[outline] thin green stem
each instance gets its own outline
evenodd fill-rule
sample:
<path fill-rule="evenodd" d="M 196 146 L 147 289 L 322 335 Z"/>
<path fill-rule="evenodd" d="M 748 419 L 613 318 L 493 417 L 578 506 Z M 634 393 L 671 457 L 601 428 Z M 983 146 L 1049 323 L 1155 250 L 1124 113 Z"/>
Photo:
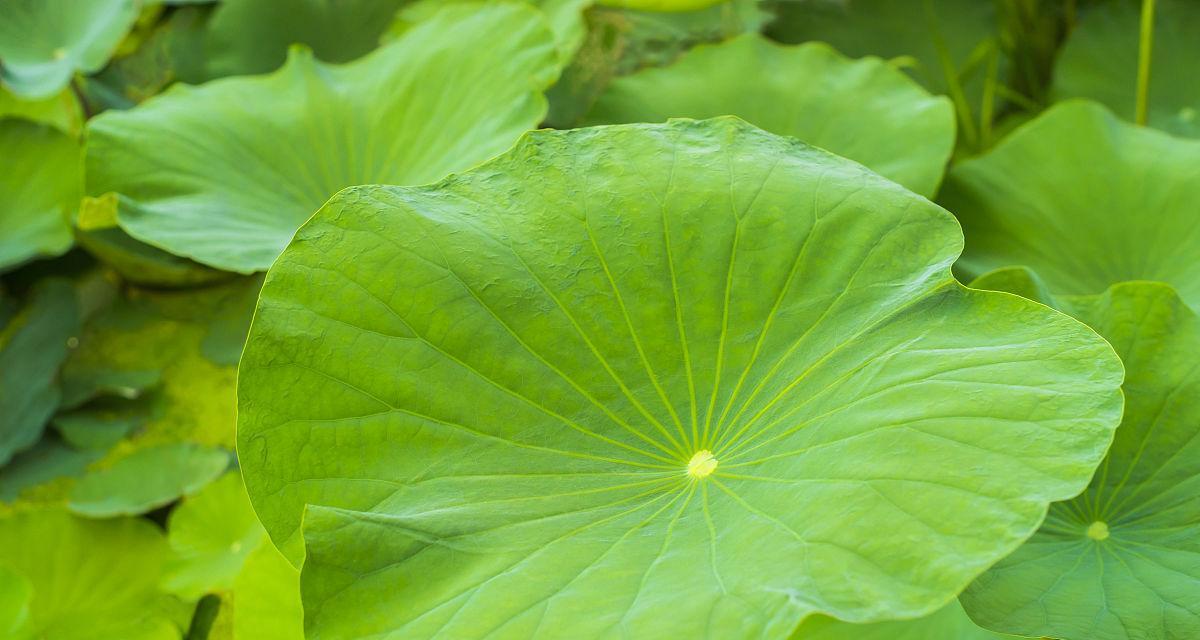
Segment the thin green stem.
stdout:
<path fill-rule="evenodd" d="M 1139 47 L 1139 55 L 1135 112 L 1135 121 L 1138 125 L 1145 126 L 1148 120 L 1148 100 L 1153 40 L 1153 27 L 1155 8 L 1155 0 L 1143 0 L 1141 16 Z"/>

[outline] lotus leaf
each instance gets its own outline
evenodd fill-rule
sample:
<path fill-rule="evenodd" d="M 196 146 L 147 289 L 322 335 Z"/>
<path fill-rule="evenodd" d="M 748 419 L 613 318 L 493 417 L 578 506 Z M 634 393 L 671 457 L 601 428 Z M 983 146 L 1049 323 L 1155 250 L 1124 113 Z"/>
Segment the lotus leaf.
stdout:
<path fill-rule="evenodd" d="M 932 613 L 1036 530 L 1050 503 L 1079 493 L 1102 458 L 1121 414 L 1121 366 L 1110 346 L 1078 321 L 1016 296 L 965 289 L 949 274 L 963 237 L 945 210 L 852 162 L 728 117 L 532 133 L 496 160 L 428 187 L 360 187 L 341 192 L 304 226 L 268 275 L 239 371 L 239 455 L 250 496 L 266 529 L 295 564 L 303 555 L 302 594 L 309 637 L 527 638 L 532 637 L 786 637 L 810 613 L 864 623 Z"/>
<path fill-rule="evenodd" d="M 64 88 L 76 72 L 91 73 L 104 66 L 137 17 L 137 0 L 5 0 L 0 7 L 0 79 L 13 92 L 29 98 L 49 98 Z"/>
<path fill-rule="evenodd" d="M 959 602 L 955 600 L 931 615 L 913 620 L 890 621 L 864 625 L 854 625 L 823 616 L 807 619 L 792 636 L 792 640 L 1019 640 L 1016 636 L 1004 635 L 981 629 L 967 616 Z"/>
<path fill-rule="evenodd" d="M 151 415 L 129 445 L 114 453 L 120 457 L 143 445 L 181 441 L 232 448 L 235 421 L 234 362 L 242 344 L 260 281 L 256 278 L 241 278 L 221 285 L 182 291 L 154 291 L 129 287 L 112 306 L 88 325 L 77 349 L 63 367 L 63 387 L 75 401 L 106 395 L 144 397 L 153 404 Z"/>
<path fill-rule="evenodd" d="M 83 124 L 83 114 L 78 100 L 70 89 L 64 89 L 57 94 L 47 98 L 38 100 L 27 100 L 13 94 L 0 85 L 0 117 L 14 117 L 51 125 L 65 133 L 77 135 L 81 132 Z"/>
<path fill-rule="evenodd" d="M 1185 140 L 1123 122 L 1099 105 L 1081 100 L 1058 104 L 1005 139 L 988 154 L 956 165 L 950 172 L 938 200 L 958 216 L 966 236 L 966 250 L 957 267 L 970 278 L 1009 265 L 1025 265 L 1036 271 L 1054 294 L 1097 294 L 1118 282 L 1140 279 L 1172 283 L 1187 302 L 1200 306 L 1200 269 L 1196 269 L 1200 248 L 1200 231 L 1195 203 L 1200 196 L 1200 141 Z"/>
<path fill-rule="evenodd" d="M 51 504 L 65 503 L 67 479 L 83 475 L 89 465 L 101 457 L 104 452 L 95 450 L 79 450 L 65 444 L 61 440 L 50 435 L 45 437 L 34 447 L 17 455 L 0 469 L 0 502 L 14 503 L 8 506 L 15 508 L 24 507 L 26 503 Z"/>
<path fill-rule="evenodd" d="M 599 4 L 611 6 L 647 11 L 676 12 L 700 10 L 719 3 L 723 0 L 599 0 Z"/>
<path fill-rule="evenodd" d="M 168 523 L 168 538 L 171 554 L 164 573 L 163 588 L 186 599 L 195 599 L 207 593 L 231 589 L 247 558 L 265 539 L 265 533 L 254 514 L 239 475 L 233 472 L 212 483 L 195 495 L 187 498 L 171 513 Z"/>
<path fill-rule="evenodd" d="M 972 0 L 786 0 L 778 4 L 779 19 L 768 28 L 768 34 L 782 42 L 797 43 L 813 40 L 827 42 L 851 58 L 871 55 L 899 59 L 906 71 L 932 92 L 951 93 L 953 79 L 960 83 L 965 97 L 977 106 L 980 102 L 984 83 L 982 69 L 966 74 L 980 48 L 997 37 L 996 2 Z"/>
<path fill-rule="evenodd" d="M 95 518 L 104 518 L 122 515 L 137 515 L 168 504 L 184 496 L 194 494 L 225 471 L 231 460 L 226 452 L 189 443 L 173 443 L 142 448 L 107 465 L 91 471 L 76 483 L 70 495 L 69 507 L 74 513 Z"/>
<path fill-rule="evenodd" d="M 237 640 L 303 640 L 303 611 L 300 599 L 300 574 L 270 542 L 259 545 L 247 558 L 241 571 L 235 580 L 233 594 L 234 615 L 233 634 Z"/>
<path fill-rule="evenodd" d="M 1111 0 L 1088 8 L 1065 45 L 1055 66 L 1054 91 L 1060 98 L 1083 97 L 1097 100 L 1125 119 L 1133 120 L 1135 112 L 1139 47 L 1140 2 L 1128 0 Z M 1200 82 L 1196 81 L 1195 63 L 1200 57 L 1200 5 L 1191 0 L 1157 0 L 1147 103 L 1149 124 L 1177 135 L 1200 137 Z"/>
<path fill-rule="evenodd" d="M 80 519 L 59 510 L 36 510 L 0 518 L 0 565 L 21 576 L 34 593 L 28 612 L 27 635 L 17 635 L 15 640 L 179 640 L 181 623 L 186 624 L 186 612 L 181 603 L 156 591 L 155 587 L 166 553 L 166 542 L 154 524 L 146 520 L 127 518 L 99 521 Z M 0 619 L 0 630 L 13 620 Z"/>
<path fill-rule="evenodd" d="M 795 137 L 856 161 L 924 196 L 931 197 L 937 188 L 954 145 L 954 113 L 949 99 L 931 96 L 903 74 L 877 58 L 850 61 L 822 43 L 793 46 L 776 45 L 756 34 L 747 34 L 719 44 L 696 46 L 668 68 L 650 69 L 614 80 L 586 118 L 592 124 L 662 121 L 676 116 L 703 118 L 732 113 L 773 133 Z"/>
<path fill-rule="evenodd" d="M 397 10 L 410 0 L 340 0 L 336 3 L 325 0 L 222 0 L 212 17 L 205 36 L 206 74 L 209 78 L 274 71 L 284 63 L 290 46 L 295 43 L 301 43 L 311 48 L 318 59 L 328 62 L 348 62 L 368 53 L 377 46 L 380 36 L 387 28 Z"/>
<path fill-rule="evenodd" d="M 72 243 L 70 220 L 79 202 L 81 185 L 79 147 L 74 139 L 47 126 L 16 119 L 1 119 L 0 124 L 0 272 L 37 257 L 58 255 L 69 249 Z"/>
<path fill-rule="evenodd" d="M 961 597 L 973 619 L 989 628 L 1027 636 L 1041 635 L 1070 640 L 1120 640 L 1200 637 L 1200 453 L 1200 319 L 1169 286 L 1159 283 L 1120 283 L 1098 296 L 1059 296 L 1055 301 L 1063 309 L 1092 326 L 1116 348 L 1126 366 L 1126 412 L 1108 454 L 1086 491 L 1071 500 L 1053 504 L 1045 523 L 1027 543 L 975 581 Z M 974 285 L 990 288 L 1021 280 L 1021 271 L 986 275 Z"/>
<path fill-rule="evenodd" d="M 57 377 L 59 368 L 68 356 L 70 342 L 78 339 L 80 328 L 80 309 L 75 290 L 67 280 L 51 278 L 31 292 L 26 306 L 0 329 L 0 424 L 0 467 L 17 453 L 30 448 L 38 441 L 47 423 L 58 407 L 62 396 Z"/>
<path fill-rule="evenodd" d="M 268 267 L 303 221 L 339 188 L 362 183 L 420 184 L 466 168 L 508 148 L 520 133 L 536 125 L 546 111 L 542 91 L 558 73 L 553 40 L 539 11 L 523 4 L 493 4 L 465 16 L 452 7 L 407 32 L 401 39 L 345 67 L 323 65 L 304 50 L 295 50 L 288 64 L 272 76 L 219 80 L 197 88 L 178 86 L 128 112 L 107 112 L 90 122 L 87 158 L 88 188 L 91 194 L 115 192 L 125 196 L 116 214 L 121 227 L 136 239 L 205 264 L 232 271 L 251 272 Z M 425 91 L 425 81 L 448 81 L 442 92 Z"/>

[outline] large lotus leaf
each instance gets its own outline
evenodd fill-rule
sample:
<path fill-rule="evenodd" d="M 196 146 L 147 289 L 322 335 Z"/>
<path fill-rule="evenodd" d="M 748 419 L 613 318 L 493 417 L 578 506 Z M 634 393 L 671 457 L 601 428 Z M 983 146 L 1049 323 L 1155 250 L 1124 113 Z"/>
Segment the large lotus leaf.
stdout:
<path fill-rule="evenodd" d="M 1133 120 L 1135 113 L 1139 51 L 1141 2 L 1130 0 L 1110 0 L 1087 7 L 1063 48 L 1055 66 L 1053 90 L 1060 98 L 1085 97 L 1099 101 L 1124 118 Z M 1154 25 L 1147 112 L 1150 125 L 1183 136 L 1200 137 L 1200 83 L 1196 79 L 1196 62 L 1200 56 L 1200 5 L 1192 0 L 1157 0 Z"/>
<path fill-rule="evenodd" d="M 70 352 L 70 342 L 78 339 L 81 321 L 79 303 L 74 289 L 68 280 L 52 279 L 40 284 L 31 292 L 24 308 L 0 328 L 0 445 L 0 467 L 17 453 L 34 446 L 59 405 L 62 395 L 58 382 L 58 371 Z"/>
<path fill-rule="evenodd" d="M 168 523 L 168 539 L 171 551 L 163 580 L 163 589 L 187 599 L 195 599 L 207 593 L 230 590 L 248 557 L 265 539 L 265 534 L 254 513 L 238 473 L 233 472 L 210 484 L 197 494 L 186 499 L 171 513 Z"/>
<path fill-rule="evenodd" d="M 796 43 L 814 40 L 828 42 L 844 54 L 854 57 L 875 55 L 886 58 L 902 58 L 909 73 L 934 93 L 948 93 L 951 89 L 950 78 L 959 78 L 964 94 L 977 105 L 983 89 L 983 72 L 967 73 L 978 48 L 998 35 L 996 3 L 984 0 L 784 0 L 778 4 L 779 18 L 768 28 L 768 34 L 782 42 Z"/>
<path fill-rule="evenodd" d="M 104 66 L 137 17 L 137 2 L 133 0 L 5 0 L 0 6 L 0 78 L 14 93 L 33 98 L 47 98 L 60 91 L 71 79 L 75 72 L 91 73 Z"/>
<path fill-rule="evenodd" d="M 1051 500 L 1069 498 L 1085 486 L 1119 422 L 1121 366 L 1108 345 L 1076 321 L 1016 296 L 966 290 L 948 272 L 963 240 L 953 219 L 937 206 L 854 163 L 731 118 L 532 133 L 499 159 L 429 187 L 363 187 L 344 191 L 313 217 L 269 273 L 239 372 L 239 453 L 250 495 L 267 530 L 294 562 L 304 553 L 302 585 L 307 631 L 315 637 L 529 638 L 540 634 L 589 639 L 620 631 L 632 637 L 785 637 L 810 612 L 861 622 L 931 613 L 1035 530 Z"/>
<path fill-rule="evenodd" d="M 2 119 L 0 123 L 0 272 L 37 257 L 59 255 L 71 247 L 72 240 L 70 219 L 80 200 L 81 177 L 79 145 L 74 139 L 48 126 L 17 119 Z"/>
<path fill-rule="evenodd" d="M 522 4 L 493 4 L 467 14 L 452 7 L 412 29 L 395 42 L 352 64 L 326 67 L 298 49 L 284 68 L 271 76 L 221 80 L 196 88 L 179 86 L 131 111 L 105 113 L 90 123 L 87 163 L 89 193 L 117 192 L 127 197 L 116 212 L 121 227 L 136 239 L 219 268 L 246 273 L 267 268 L 299 227 L 335 191 L 361 183 L 422 184 L 466 168 L 508 148 L 522 132 L 536 125 L 546 110 L 541 91 L 558 73 L 554 42 L 539 11 Z"/>
<path fill-rule="evenodd" d="M 1057 297 L 1061 308 L 1091 325 L 1115 347 L 1126 366 L 1126 412 L 1108 454 L 1087 490 L 1072 500 L 1053 504 L 1046 521 L 1030 541 L 976 580 L 961 597 L 969 613 L 980 624 L 1002 631 L 1075 640 L 1132 640 L 1200 637 L 1200 379 L 1200 319 L 1169 286 L 1157 283 L 1122 283 L 1097 296 Z M 1000 276 L 985 276 L 975 285 L 990 288 L 1003 283 Z"/>
<path fill-rule="evenodd" d="M 376 47 L 380 37 L 389 26 L 396 11 L 411 0 L 340 0 L 334 3 L 327 0 L 222 0 L 212 17 L 205 37 L 206 73 L 209 78 L 270 72 L 280 67 L 285 61 L 290 46 L 298 42 L 311 48 L 318 59 L 328 62 L 347 62 L 363 56 Z"/>
<path fill-rule="evenodd" d="M 954 113 L 949 100 L 931 95 L 891 66 L 875 57 L 851 62 L 826 45 L 815 43 L 798 46 L 777 45 L 755 34 L 747 34 L 721 44 L 696 46 L 669 68 L 648 69 L 613 81 L 586 118 L 590 124 L 663 121 L 671 117 L 707 118 L 732 113 L 773 133 L 795 137 L 856 161 L 924 196 L 931 197 L 937 188 L 954 145 Z"/>
<path fill-rule="evenodd" d="M 1017 636 L 998 634 L 978 627 L 966 614 L 959 601 L 955 600 L 933 614 L 913 620 L 901 620 L 857 625 L 843 622 L 824 616 L 817 616 L 807 619 L 792 636 L 792 640 L 1018 640 Z"/>
<path fill-rule="evenodd" d="M 1170 282 L 1191 305 L 1200 304 L 1200 231 L 1195 203 L 1200 199 L 1200 141 L 1184 140 L 1122 122 L 1099 105 L 1078 100 L 1059 104 L 1015 132 L 984 156 L 955 165 L 948 176 L 938 200 L 958 216 L 967 238 L 966 249 L 957 267 L 972 278 L 1005 265 L 1027 265 L 1038 273 L 1052 292 L 1059 294 L 1096 294 L 1118 281 L 1147 280 Z"/>
<path fill-rule="evenodd" d="M 226 452 L 189 443 L 174 443 L 145 447 L 91 471 L 77 482 L 71 492 L 68 505 L 71 511 L 89 517 L 104 518 L 122 515 L 138 515 L 166 505 L 182 497 L 195 493 L 222 474 L 229 467 L 230 458 Z"/>
<path fill-rule="evenodd" d="M 0 564 L 21 576 L 32 587 L 33 597 L 28 615 L 30 621 L 26 638 L 62 640 L 179 640 L 180 626 L 186 619 L 181 603 L 156 591 L 156 585 L 166 554 L 166 542 L 156 526 L 147 520 L 125 518 L 100 521 L 83 520 L 57 510 L 33 510 L 0 519 Z M 9 621 L 0 619 L 0 630 Z"/>

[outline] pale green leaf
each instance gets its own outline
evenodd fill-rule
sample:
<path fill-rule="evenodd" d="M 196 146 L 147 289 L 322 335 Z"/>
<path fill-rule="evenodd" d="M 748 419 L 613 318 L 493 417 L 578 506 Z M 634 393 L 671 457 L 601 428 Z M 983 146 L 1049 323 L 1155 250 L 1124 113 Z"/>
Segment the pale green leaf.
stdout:
<path fill-rule="evenodd" d="M 966 614 L 958 601 L 954 601 L 929 616 L 911 620 L 890 621 L 871 624 L 858 625 L 846 623 L 824 616 L 810 618 L 803 623 L 792 636 L 792 640 L 1018 640 L 1017 636 L 1004 635 L 985 630 L 977 626 Z"/>
<path fill-rule="evenodd" d="M 560 637 L 781 637 L 814 612 L 863 623 L 932 613 L 1036 530 L 1050 503 L 1079 493 L 1103 456 L 1121 414 L 1121 364 L 1105 341 L 1069 317 L 1012 295 L 966 290 L 948 272 L 963 242 L 953 217 L 923 198 L 846 160 L 731 118 L 529 133 L 509 154 L 428 187 L 364 187 L 343 191 L 306 224 L 268 275 L 239 373 L 239 455 L 249 492 L 266 529 L 295 563 L 303 556 L 302 590 L 309 637 L 530 638 L 542 632 Z"/>
<path fill-rule="evenodd" d="M 966 249 L 957 267 L 971 278 L 1004 266 L 1023 265 L 1035 270 L 1054 294 L 1097 294 L 1117 282 L 1139 280 L 1170 282 L 1191 305 L 1200 305 L 1200 229 L 1195 202 L 1200 201 L 1200 141 L 1181 139 L 1120 121 L 1098 104 L 1072 100 L 1055 106 L 1007 137 L 988 154 L 952 167 L 938 200 L 958 217 L 966 236 Z"/>
<path fill-rule="evenodd" d="M 143 448 L 91 471 L 77 482 L 71 492 L 68 506 L 74 513 L 95 518 L 141 514 L 166 505 L 184 496 L 194 494 L 226 470 L 230 461 L 229 455 L 220 449 L 208 448 L 190 443 L 174 443 Z"/>
<path fill-rule="evenodd" d="M 47 98 L 57 93 L 67 85 L 75 72 L 91 73 L 103 67 L 137 18 L 138 4 L 135 0 L 5 0 L 0 6 L 0 58 L 4 63 L 0 70 L 0 78 L 14 93 L 31 98 Z"/>
<path fill-rule="evenodd" d="M 975 581 L 961 598 L 976 622 L 1003 632 L 1077 640 L 1112 640 L 1179 639 L 1200 637 L 1200 319 L 1167 284 L 1139 282 L 1117 284 L 1100 296 L 1058 296 L 1059 307 L 1091 325 L 1114 346 L 1126 366 L 1126 412 L 1107 456 L 1088 488 L 1073 500 L 1053 504 L 1045 522 L 1030 541 Z M 973 284 L 991 289 L 1012 277 L 996 273 Z"/>
<path fill-rule="evenodd" d="M 30 640 L 179 640 L 181 633 L 181 603 L 156 591 L 156 585 L 166 553 L 165 540 L 155 525 L 147 520 L 124 518 L 100 521 L 81 519 L 58 510 L 37 510 L 0 518 L 0 563 L 24 578 L 32 588 L 34 596 L 30 608 Z M 8 621 L 0 620 L 0 629 Z"/>
<path fill-rule="evenodd" d="M 196 88 L 179 86 L 129 112 L 108 112 L 90 122 L 87 161 L 89 194 L 116 192 L 124 196 L 116 216 L 123 229 L 138 240 L 218 268 L 245 273 L 267 268 L 302 222 L 340 188 L 360 183 L 421 184 L 468 167 L 508 148 L 522 132 L 536 125 L 546 111 L 542 91 L 558 74 L 554 42 L 540 12 L 523 4 L 493 4 L 469 14 L 450 10 L 415 27 L 397 41 L 356 62 L 343 66 L 327 66 L 298 49 L 284 68 L 271 76 L 221 80 Z M 439 91 L 427 91 L 429 82 L 438 82 Z"/>
<path fill-rule="evenodd" d="M 235 581 L 233 593 L 233 636 L 235 640 L 303 640 L 303 611 L 300 596 L 300 574 L 270 542 L 265 542 L 250 553 Z"/>
<path fill-rule="evenodd" d="M 168 541 L 172 551 L 163 576 L 163 589 L 186 599 L 196 599 L 207 593 L 231 590 L 247 558 L 265 539 L 265 534 L 252 509 L 238 472 L 230 472 L 195 495 L 184 499 L 172 512 L 168 521 Z"/>
<path fill-rule="evenodd" d="M 60 255 L 72 245 L 71 218 L 79 203 L 81 186 L 80 151 L 78 143 L 72 138 L 47 126 L 16 119 L 2 119 L 0 123 L 0 272 L 38 257 Z"/>
<path fill-rule="evenodd" d="M 954 145 L 954 117 L 952 104 L 943 97 L 933 97 L 897 70 L 876 58 L 851 61 L 822 43 L 793 46 L 776 45 L 756 34 L 747 34 L 716 45 L 701 45 L 691 50 L 670 67 L 645 71 L 613 81 L 585 120 L 589 124 L 663 121 L 671 117 L 705 118 L 732 113 L 773 133 L 795 137 L 856 161 L 924 196 L 931 197 L 937 188 Z"/>

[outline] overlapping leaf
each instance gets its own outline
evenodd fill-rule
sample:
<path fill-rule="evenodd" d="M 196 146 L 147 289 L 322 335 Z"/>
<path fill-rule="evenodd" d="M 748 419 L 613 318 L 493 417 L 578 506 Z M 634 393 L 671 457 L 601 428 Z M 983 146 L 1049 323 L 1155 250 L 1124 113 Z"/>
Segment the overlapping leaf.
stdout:
<path fill-rule="evenodd" d="M 0 124 L 0 273 L 36 257 L 60 255 L 72 245 L 71 220 L 79 203 L 81 185 L 79 145 L 74 139 L 47 126 L 16 119 L 1 119 Z"/>
<path fill-rule="evenodd" d="M 959 218 L 966 236 L 966 249 L 957 267 L 971 277 L 1009 265 L 1027 265 L 1040 275 L 1051 292 L 1058 294 L 1096 294 L 1114 283 L 1139 279 L 1171 283 L 1189 304 L 1200 305 L 1200 226 L 1195 203 L 1200 199 L 1200 141 L 1185 140 L 1122 122 L 1096 103 L 1073 101 L 1059 104 L 1013 133 L 986 156 L 960 163 L 951 170 L 938 200 Z"/>
<path fill-rule="evenodd" d="M 1026 636 L 1037 635 L 1074 640 L 1130 640 L 1148 638 L 1188 638 L 1200 635 L 1200 443 L 1200 319 L 1167 284 L 1122 283 L 1097 296 L 1042 298 L 1090 324 L 1116 348 L 1126 366 L 1126 412 L 1113 444 L 1087 490 L 1072 500 L 1053 504 L 1046 521 L 1030 541 L 975 581 L 962 597 L 973 619 L 990 628 Z M 1025 291 L 1038 289 L 1026 272 L 1009 270 L 990 274 L 977 281 L 975 286 Z"/>
<path fill-rule="evenodd" d="M 14 624 L 15 619 L 0 619 L 0 630 L 15 626 L 19 631 L 13 640 L 52 638 L 56 640 L 179 640 L 189 611 L 182 603 L 157 591 L 156 585 L 166 554 L 165 539 L 152 522 L 129 518 L 99 521 L 84 520 L 56 510 L 36 510 L 0 518 L 0 565 L 24 579 L 32 595 L 23 623 Z M 13 612 L 8 607 L 0 607 L 0 615 Z"/>
<path fill-rule="evenodd" d="M 1084 488 L 1119 422 L 1121 367 L 1110 347 L 1082 324 L 1016 296 L 965 290 L 948 273 L 962 243 L 954 220 L 928 201 L 841 158 L 729 118 L 535 133 L 492 163 L 427 188 L 364 187 L 340 193 L 305 226 L 268 276 L 239 374 L 239 453 L 251 498 L 268 531 L 295 562 L 304 554 L 302 587 L 308 634 L 321 637 L 526 638 L 548 633 L 563 637 L 785 636 L 813 612 L 861 622 L 930 614 L 1037 529 L 1049 501 L 1068 498 Z"/>
<path fill-rule="evenodd" d="M 794 137 L 857 161 L 925 196 L 934 195 L 954 145 L 954 114 L 949 100 L 933 97 L 894 68 L 875 58 L 851 61 L 824 45 L 779 46 L 749 33 L 721 44 L 695 47 L 667 69 L 649 69 L 614 81 L 594 106 L 587 120 L 592 124 L 663 121 L 671 117 L 705 118 L 731 113 L 771 132 Z"/>
<path fill-rule="evenodd" d="M 49 98 L 63 89 L 77 71 L 88 73 L 99 70 L 105 64 L 136 19 L 138 4 L 135 0 L 5 0 L 0 10 L 0 79 L 12 91 L 29 99 Z"/>

